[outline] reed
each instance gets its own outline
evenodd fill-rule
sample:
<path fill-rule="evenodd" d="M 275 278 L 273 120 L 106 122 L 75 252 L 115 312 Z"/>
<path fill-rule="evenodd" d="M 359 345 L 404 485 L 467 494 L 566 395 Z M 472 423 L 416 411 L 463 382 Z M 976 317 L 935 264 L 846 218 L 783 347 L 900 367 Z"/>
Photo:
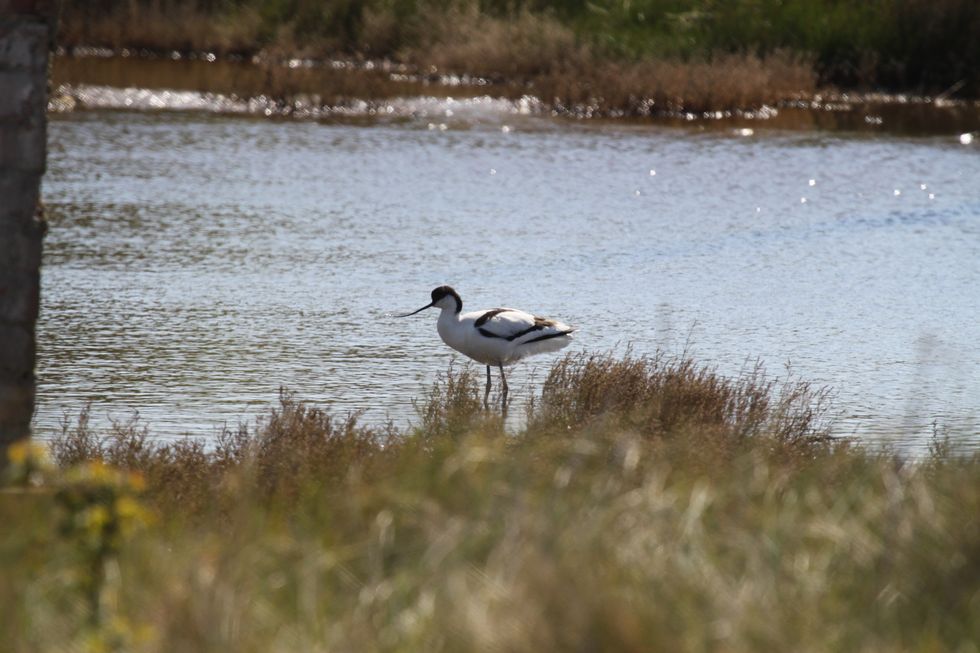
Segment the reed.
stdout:
<path fill-rule="evenodd" d="M 213 446 L 152 440 L 137 422 L 94 433 L 83 415 L 52 443 L 53 465 L 37 449 L 16 448 L 0 498 L 0 516 L 7 527 L 0 541 L 0 624 L 6 650 L 244 651 L 409 650 L 672 650 L 698 648 L 737 650 L 967 650 L 980 635 L 980 607 L 975 580 L 980 570 L 980 490 L 980 457 L 939 442 L 930 455 L 919 460 L 827 438 L 823 395 L 806 384 L 773 380 L 756 368 L 732 380 L 686 358 L 593 355 L 565 357 L 551 370 L 521 432 L 507 433 L 500 418 L 483 411 L 478 369 L 451 367 L 419 404 L 420 425 L 408 432 L 360 426 L 354 416 L 338 419 L 287 394 L 258 426 L 227 431 Z"/>
<path fill-rule="evenodd" d="M 59 41 L 66 49 L 82 45 L 164 52 L 173 51 L 250 55 L 262 52 L 273 56 L 356 57 L 398 60 L 426 70 L 432 66 L 458 73 L 500 75 L 520 83 L 559 73 L 583 75 L 590 83 L 598 81 L 593 94 L 601 96 L 618 75 L 635 76 L 638 64 L 647 76 L 652 68 L 697 66 L 685 75 L 693 84 L 705 67 L 714 72 L 709 81 L 715 84 L 747 84 L 755 76 L 730 78 L 725 72 L 734 60 L 753 61 L 772 79 L 784 80 L 787 62 L 793 66 L 792 76 L 847 88 L 958 94 L 962 98 L 980 94 L 980 41 L 980 5 L 970 0 L 881 0 L 864 4 L 831 0 L 744 0 L 722 3 L 705 0 L 650 0 L 581 2 L 577 0 L 499 2 L 471 0 L 325 0 L 66 0 L 63 4 Z"/>

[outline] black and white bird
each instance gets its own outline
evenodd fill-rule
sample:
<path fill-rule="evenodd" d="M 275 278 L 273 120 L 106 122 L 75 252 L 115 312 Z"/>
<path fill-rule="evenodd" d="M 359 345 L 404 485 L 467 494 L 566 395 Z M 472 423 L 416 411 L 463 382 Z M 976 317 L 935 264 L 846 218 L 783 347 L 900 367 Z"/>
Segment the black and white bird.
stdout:
<path fill-rule="evenodd" d="M 527 356 L 556 351 L 568 345 L 575 329 L 559 321 L 543 318 L 514 308 L 502 308 L 462 313 L 463 303 L 458 293 L 450 286 L 441 286 L 431 291 L 431 302 L 416 311 L 394 317 L 408 317 L 429 308 L 437 308 L 441 311 L 437 324 L 438 332 L 445 344 L 474 360 L 487 366 L 487 380 L 485 400 L 491 389 L 491 367 L 496 366 L 500 370 L 503 398 L 507 396 L 508 388 L 503 367 L 514 363 Z"/>

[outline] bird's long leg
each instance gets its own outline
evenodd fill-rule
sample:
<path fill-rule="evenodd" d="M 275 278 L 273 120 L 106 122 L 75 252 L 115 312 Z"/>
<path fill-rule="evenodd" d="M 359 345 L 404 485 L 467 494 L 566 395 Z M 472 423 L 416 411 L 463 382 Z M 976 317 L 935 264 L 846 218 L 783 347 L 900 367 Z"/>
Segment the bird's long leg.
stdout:
<path fill-rule="evenodd" d="M 506 402 L 508 391 L 508 387 L 505 376 L 504 371 L 502 364 L 498 364 L 499 368 L 502 382 L 502 400 L 505 404 Z"/>
<path fill-rule="evenodd" d="M 488 409 L 488 400 L 491 389 L 491 369 L 488 364 L 486 367 L 486 386 L 484 400 L 484 407 Z"/>

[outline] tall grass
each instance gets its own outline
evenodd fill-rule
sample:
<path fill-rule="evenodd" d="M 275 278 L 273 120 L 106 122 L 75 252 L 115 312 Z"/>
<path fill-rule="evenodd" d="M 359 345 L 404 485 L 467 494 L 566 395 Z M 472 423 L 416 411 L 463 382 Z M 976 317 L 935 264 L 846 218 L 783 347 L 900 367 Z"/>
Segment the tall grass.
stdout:
<path fill-rule="evenodd" d="M 527 79 L 569 70 L 598 72 L 589 64 L 613 65 L 604 71 L 603 80 L 634 64 L 641 64 L 724 63 L 732 56 L 758 60 L 763 68 L 773 55 L 804 64 L 819 84 L 937 93 L 954 87 L 967 98 L 980 95 L 980 6 L 972 0 L 875 0 L 871 2 L 848 2 L 841 0 L 742 0 L 721 3 L 714 0 L 554 0 L 425 0 L 418 2 L 391 0 L 65 0 L 59 40 L 64 46 L 95 45 L 122 48 L 252 54 L 260 51 L 287 56 L 357 56 L 392 59 L 459 72 L 499 75 Z"/>
<path fill-rule="evenodd" d="M 919 461 L 828 439 L 821 393 L 802 383 L 776 382 L 757 370 L 729 380 L 692 361 L 637 357 L 571 356 L 554 366 L 529 411 L 527 429 L 508 434 L 498 416 L 483 410 L 479 375 L 469 368 L 450 369 L 419 404 L 421 424 L 409 432 L 361 427 L 353 417 L 339 420 L 286 394 L 262 424 L 225 433 L 214 447 L 153 441 L 134 423 L 97 435 L 82 418 L 50 446 L 57 466 L 47 468 L 20 452 L 0 496 L 0 515 L 7 529 L 0 543 L 0 624 L 5 650 L 248 651 L 407 650 L 464 651 L 618 650 L 970 650 L 980 635 L 980 458 L 939 448 Z M 112 507 L 132 497 L 147 514 L 104 547 L 91 547 L 109 536 L 103 524 L 137 520 Z M 93 462 L 138 473 L 145 486 L 106 473 L 78 477 L 76 470 Z M 94 566 L 103 570 L 94 604 L 75 582 Z M 57 500 L 65 495 L 98 497 L 82 504 Z"/>

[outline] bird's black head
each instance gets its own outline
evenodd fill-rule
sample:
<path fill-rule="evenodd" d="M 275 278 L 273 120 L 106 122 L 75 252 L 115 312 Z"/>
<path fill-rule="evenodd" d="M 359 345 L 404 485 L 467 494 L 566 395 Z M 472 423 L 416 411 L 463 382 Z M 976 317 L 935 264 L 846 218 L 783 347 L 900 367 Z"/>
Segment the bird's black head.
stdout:
<path fill-rule="evenodd" d="M 447 285 L 443 285 L 434 289 L 431 293 L 432 306 L 436 306 L 447 297 L 452 297 L 455 301 L 455 312 L 458 313 L 462 310 L 462 301 L 458 293 L 451 287 Z"/>
<path fill-rule="evenodd" d="M 432 301 L 427 305 L 417 310 L 410 313 L 399 315 L 393 317 L 407 317 L 418 313 L 426 309 L 433 307 L 437 307 L 441 309 L 452 309 L 456 313 L 461 312 L 462 306 L 462 301 L 460 297 L 452 287 L 443 285 L 435 289 L 431 292 L 431 297 Z"/>

